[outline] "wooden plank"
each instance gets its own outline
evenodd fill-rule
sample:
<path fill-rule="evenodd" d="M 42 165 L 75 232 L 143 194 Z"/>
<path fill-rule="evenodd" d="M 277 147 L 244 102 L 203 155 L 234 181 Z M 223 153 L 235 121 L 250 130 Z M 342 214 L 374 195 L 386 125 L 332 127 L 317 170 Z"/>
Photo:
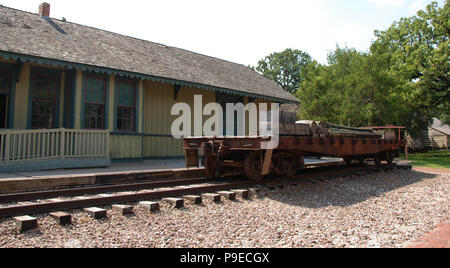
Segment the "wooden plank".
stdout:
<path fill-rule="evenodd" d="M 273 150 L 266 150 L 266 154 L 265 155 L 263 164 L 262 168 L 262 172 L 261 170 L 263 176 L 269 174 L 272 161 Z"/>

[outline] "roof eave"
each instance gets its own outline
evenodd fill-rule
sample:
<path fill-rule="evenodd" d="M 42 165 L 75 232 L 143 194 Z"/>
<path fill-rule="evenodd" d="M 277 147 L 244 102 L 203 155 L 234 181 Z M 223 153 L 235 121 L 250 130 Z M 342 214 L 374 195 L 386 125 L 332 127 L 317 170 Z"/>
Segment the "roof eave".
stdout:
<path fill-rule="evenodd" d="M 98 66 L 81 63 L 71 62 L 62 60 L 43 57 L 39 56 L 29 55 L 8 51 L 0 50 L 0 56 L 7 60 L 12 59 L 16 61 L 29 62 L 50 65 L 56 67 L 64 67 L 70 69 L 79 69 L 83 71 L 90 71 L 100 73 L 111 74 L 145 80 L 150 80 L 154 82 L 159 82 L 182 86 L 193 87 L 224 93 L 235 95 L 239 95 L 248 97 L 261 99 L 278 102 L 278 103 L 299 104 L 299 101 L 285 99 L 262 95 L 225 88 L 209 85 L 163 77 L 132 72 L 124 70 L 120 70 L 107 67 Z"/>

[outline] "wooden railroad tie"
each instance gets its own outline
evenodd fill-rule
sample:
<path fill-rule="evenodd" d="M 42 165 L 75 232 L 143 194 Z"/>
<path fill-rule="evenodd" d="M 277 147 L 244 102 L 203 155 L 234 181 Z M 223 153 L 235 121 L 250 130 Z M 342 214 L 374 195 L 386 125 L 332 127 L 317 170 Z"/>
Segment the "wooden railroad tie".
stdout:
<path fill-rule="evenodd" d="M 209 193 L 205 193 L 207 194 L 202 194 L 202 198 L 208 200 L 210 200 L 216 203 L 222 202 L 221 201 L 221 196 L 219 194 Z"/>
<path fill-rule="evenodd" d="M 128 205 L 124 205 L 116 204 L 112 206 L 113 210 L 117 211 L 123 215 L 128 215 L 133 214 L 133 206 Z"/>
<path fill-rule="evenodd" d="M 37 219 L 26 215 L 27 216 L 23 216 L 15 217 L 14 220 L 18 226 L 20 231 L 21 232 L 25 232 L 29 230 L 36 229 L 37 227 Z"/>
<path fill-rule="evenodd" d="M 229 200 L 236 200 L 236 194 L 235 192 L 225 191 L 222 191 L 218 192 L 218 194 Z"/>
<path fill-rule="evenodd" d="M 105 209 L 100 208 L 96 207 L 93 207 L 89 208 L 85 208 L 84 211 L 89 214 L 89 215 L 95 219 L 102 219 L 107 217 L 107 213 Z"/>
<path fill-rule="evenodd" d="M 55 219 L 58 224 L 63 226 L 64 225 L 68 225 L 72 224 L 72 218 L 70 214 L 63 212 L 54 212 L 49 214 L 51 217 Z"/>
<path fill-rule="evenodd" d="M 143 201 L 138 204 L 141 206 L 142 206 L 147 209 L 151 212 L 156 212 L 160 210 L 160 206 L 159 202 Z"/>
<path fill-rule="evenodd" d="M 236 193 L 236 195 L 244 199 L 249 199 L 250 195 L 249 196 L 249 191 L 247 190 L 243 190 L 240 189 L 236 190 L 232 190 L 230 191 Z"/>
<path fill-rule="evenodd" d="M 202 196 L 190 195 L 185 195 L 187 196 L 183 196 L 183 197 L 185 200 L 190 201 L 197 205 L 200 204 L 202 204 Z"/>
<path fill-rule="evenodd" d="M 162 201 L 170 204 L 173 205 L 174 208 L 182 208 L 184 205 L 184 200 L 180 198 L 163 198 Z"/>

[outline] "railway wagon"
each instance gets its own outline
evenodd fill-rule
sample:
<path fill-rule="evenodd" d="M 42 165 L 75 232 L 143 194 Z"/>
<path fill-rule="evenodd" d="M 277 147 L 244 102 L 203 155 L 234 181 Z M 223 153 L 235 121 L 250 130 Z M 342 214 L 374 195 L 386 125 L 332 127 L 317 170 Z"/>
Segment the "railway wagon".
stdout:
<path fill-rule="evenodd" d="M 390 165 L 398 154 L 400 148 L 406 145 L 401 136 L 400 131 L 403 127 L 393 127 L 376 132 L 369 129 L 352 129 L 334 125 L 330 125 L 326 128 L 318 128 L 321 132 L 315 133 L 306 124 L 281 124 L 280 129 L 279 146 L 273 150 L 262 149 L 261 143 L 270 141 L 271 137 L 256 136 L 252 137 L 189 137 L 183 139 L 183 148 L 185 152 L 186 168 L 199 167 L 199 151 L 202 155 L 202 164 L 205 168 L 207 178 L 218 178 L 227 171 L 238 169 L 242 170 L 248 179 L 259 181 L 269 174 L 291 177 L 296 176 L 297 170 L 305 167 L 304 158 L 311 156 L 331 156 L 343 158 L 346 164 L 357 161 L 373 160 L 377 166 L 383 161 L 387 161 Z M 398 135 L 392 130 L 396 128 L 400 130 Z"/>

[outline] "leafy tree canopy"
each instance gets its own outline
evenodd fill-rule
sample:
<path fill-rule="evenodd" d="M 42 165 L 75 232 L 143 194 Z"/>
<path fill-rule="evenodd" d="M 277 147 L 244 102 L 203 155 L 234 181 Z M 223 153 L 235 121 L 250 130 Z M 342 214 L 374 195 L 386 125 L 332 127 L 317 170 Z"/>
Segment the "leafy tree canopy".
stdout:
<path fill-rule="evenodd" d="M 274 81 L 287 91 L 293 94 L 298 90 L 299 85 L 303 80 L 303 68 L 313 61 L 310 55 L 300 50 L 286 49 L 285 51 L 278 53 L 273 53 L 258 62 L 257 66 L 252 68 L 264 76 Z"/>
<path fill-rule="evenodd" d="M 398 22 L 393 23 L 391 27 L 385 31 L 375 31 L 377 39 L 372 45 L 371 52 L 375 56 L 383 58 L 388 62 L 388 69 L 399 82 L 399 92 L 409 105 L 420 111 L 427 117 L 436 116 L 448 121 L 450 112 L 449 42 L 450 32 L 450 5 L 447 1 L 441 9 L 436 2 L 432 2 L 424 11 L 419 11 L 415 17 L 403 18 Z"/>

